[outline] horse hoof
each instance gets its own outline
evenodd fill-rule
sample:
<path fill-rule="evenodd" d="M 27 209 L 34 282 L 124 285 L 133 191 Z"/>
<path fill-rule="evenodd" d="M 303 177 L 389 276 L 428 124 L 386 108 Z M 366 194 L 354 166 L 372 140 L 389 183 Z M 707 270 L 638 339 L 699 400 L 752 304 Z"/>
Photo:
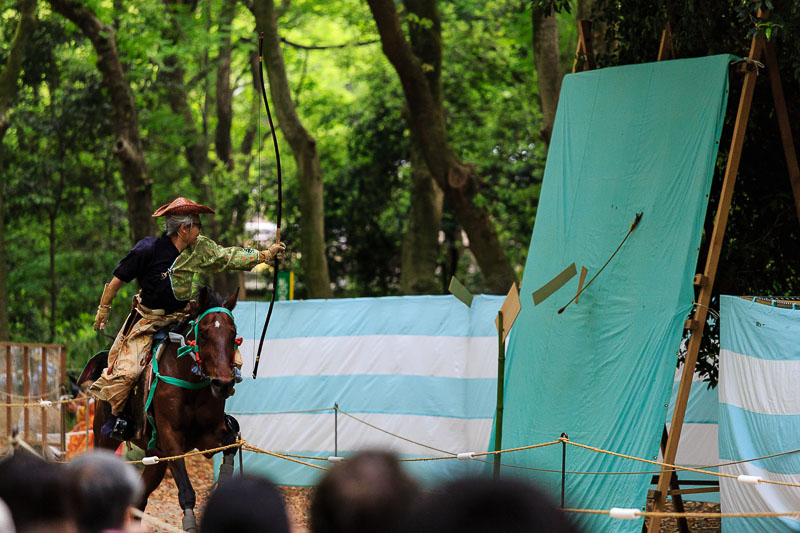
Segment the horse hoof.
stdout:
<path fill-rule="evenodd" d="M 185 509 L 183 518 L 182 523 L 182 529 L 187 532 L 197 533 L 197 528 L 196 519 L 194 513 L 192 509 Z"/>

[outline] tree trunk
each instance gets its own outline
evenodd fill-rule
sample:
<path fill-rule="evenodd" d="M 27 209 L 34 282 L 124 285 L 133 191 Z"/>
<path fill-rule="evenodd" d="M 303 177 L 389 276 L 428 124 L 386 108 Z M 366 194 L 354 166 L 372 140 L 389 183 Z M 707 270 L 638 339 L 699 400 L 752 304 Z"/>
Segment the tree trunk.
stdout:
<path fill-rule="evenodd" d="M 217 125 L 215 131 L 215 150 L 218 158 L 225 166 L 228 171 L 233 170 L 234 164 L 232 153 L 231 128 L 232 122 L 232 91 L 230 83 L 230 77 L 232 57 L 232 51 L 230 29 L 236 10 L 236 0 L 228 0 L 222 5 L 219 24 L 222 29 L 222 39 L 217 60 L 216 83 L 216 99 Z"/>
<path fill-rule="evenodd" d="M 219 162 L 228 173 L 234 170 L 233 150 L 231 137 L 233 93 L 230 82 L 232 51 L 230 28 L 236 12 L 237 0 L 225 0 L 221 7 L 217 23 L 221 29 L 221 40 L 216 60 L 217 66 L 216 70 L 215 89 L 217 123 L 214 131 L 215 151 Z M 218 213 L 217 220 L 220 230 L 219 237 L 227 239 L 232 235 L 240 235 L 244 224 L 235 214 L 241 211 L 246 212 L 246 196 L 240 193 L 234 197 L 226 200 L 225 209 Z M 215 277 L 214 283 L 216 290 L 222 294 L 229 294 L 238 287 L 240 299 L 244 296 L 244 287 L 238 272 L 220 272 Z M 241 221 L 239 226 L 233 226 L 237 221 Z M 244 196 L 244 204 L 240 199 Z"/>
<path fill-rule="evenodd" d="M 56 285 L 55 266 L 56 230 L 55 226 L 57 215 L 57 207 L 51 210 L 48 214 L 49 222 L 49 267 L 50 289 L 50 342 L 54 342 L 55 337 L 56 323 L 57 290 Z"/>
<path fill-rule="evenodd" d="M 459 222 L 469 238 L 471 251 L 483 273 L 489 290 L 494 293 L 505 294 L 512 283 L 518 280 L 505 254 L 487 209 L 476 205 L 475 198 L 479 191 L 479 184 L 474 171 L 474 165 L 461 163 L 449 145 L 445 123 L 443 106 L 438 104 L 431 90 L 421 61 L 414 54 L 403 33 L 396 8 L 393 0 L 368 0 L 381 38 L 383 51 L 398 73 L 412 117 L 413 129 L 419 140 L 419 145 L 431 175 L 443 191 L 447 204 L 454 211 Z M 430 0 L 426 3 L 435 11 L 435 4 Z"/>
<path fill-rule="evenodd" d="M 411 133 L 411 171 L 412 185 L 407 227 L 403 242 L 401 270 L 401 289 L 404 294 L 434 294 L 439 292 L 439 285 L 435 274 L 439 252 L 438 239 L 443 207 L 443 194 L 431 176 L 419 147 L 417 134 Z M 413 53 L 427 66 L 426 75 L 432 96 L 437 105 L 442 106 L 441 71 L 441 23 L 434 4 L 421 0 L 404 0 L 405 9 L 416 16 L 418 20 L 428 20 L 431 24 L 409 23 L 409 34 Z M 414 129 L 410 115 L 406 114 L 405 119 L 413 133 Z"/>
<path fill-rule="evenodd" d="M 97 54 L 97 66 L 102 75 L 103 83 L 110 96 L 113 110 L 113 127 L 117 139 L 113 150 L 121 165 L 121 173 L 125 190 L 131 234 L 134 242 L 146 236 L 153 235 L 156 231 L 155 219 L 151 216 L 154 210 L 152 196 L 152 182 L 149 178 L 141 142 L 135 101 L 125 76 L 120 60 L 115 40 L 113 27 L 101 21 L 91 9 L 73 0 L 48 0 L 54 10 L 75 24 L 92 43 Z"/>
<path fill-rule="evenodd" d="M 10 340 L 7 276 L 8 271 L 5 241 L 4 210 L 4 151 L 3 142 L 4 136 L 9 126 L 8 111 L 17 92 L 17 82 L 20 71 L 26 45 L 33 31 L 36 20 L 35 16 L 36 0 L 24 0 L 19 4 L 20 16 L 5 66 L 0 76 L 0 342 Z"/>
<path fill-rule="evenodd" d="M 408 216 L 408 226 L 403 240 L 401 272 L 401 289 L 404 294 L 436 294 L 440 292 L 440 286 L 435 274 L 439 255 L 439 233 L 442 215 L 443 193 L 431 176 L 419 152 L 415 142 L 411 145 L 411 175 L 412 179 L 411 200 Z"/>
<path fill-rule="evenodd" d="M 208 174 L 211 166 L 208 156 L 209 145 L 205 137 L 197 128 L 191 109 L 189 105 L 185 87 L 185 72 L 181 64 L 181 59 L 175 53 L 164 58 L 165 68 L 159 70 L 158 77 L 160 83 L 166 88 L 167 98 L 172 112 L 183 121 L 183 136 L 186 140 L 184 151 L 191 170 L 191 181 L 203 196 L 198 200 L 202 203 L 213 203 L 213 194 L 204 179 Z M 180 22 L 175 16 L 176 6 L 184 5 L 181 0 L 163 0 L 173 19 L 171 24 L 167 25 L 164 31 L 164 38 L 172 43 L 179 43 L 183 41 L 183 33 L 180 26 Z M 211 218 L 208 222 L 211 235 L 216 239 L 218 232 L 218 227 Z"/>
<path fill-rule="evenodd" d="M 542 113 L 542 124 L 540 132 L 548 147 L 551 138 L 563 74 L 560 67 L 558 31 L 555 11 L 549 16 L 545 17 L 541 10 L 532 9 L 534 64 L 537 74 Z"/>
<path fill-rule="evenodd" d="M 8 126 L 0 123 L 0 342 L 6 341 L 10 341 L 9 314 L 8 268 L 5 240 L 4 209 L 4 147 L 2 141 Z"/>
<path fill-rule="evenodd" d="M 258 30 L 264 34 L 264 55 L 263 59 L 268 74 L 270 91 L 280 127 L 292 150 L 298 170 L 301 220 L 301 234 L 300 245 L 306 278 L 306 285 L 309 298 L 330 298 L 332 293 L 327 262 L 324 229 L 323 177 L 315 140 L 305 129 L 296 112 L 287 78 L 278 32 L 273 0 L 265 0 L 260 2 L 254 2 L 254 13 Z"/>

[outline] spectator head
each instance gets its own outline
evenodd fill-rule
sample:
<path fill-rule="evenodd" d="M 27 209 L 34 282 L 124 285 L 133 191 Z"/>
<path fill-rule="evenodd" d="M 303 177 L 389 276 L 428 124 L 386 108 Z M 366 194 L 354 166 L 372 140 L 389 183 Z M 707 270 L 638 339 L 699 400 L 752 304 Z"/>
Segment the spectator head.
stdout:
<path fill-rule="evenodd" d="M 408 525 L 408 531 L 416 533 L 488 533 L 493 532 L 516 533 L 572 533 L 576 531 L 561 510 L 556 507 L 542 494 L 531 485 L 518 480 L 505 479 L 496 481 L 488 478 L 466 478 L 446 484 L 430 495 L 419 505 Z"/>
<path fill-rule="evenodd" d="M 399 531 L 419 493 L 417 485 L 402 469 L 396 457 L 388 453 L 372 451 L 361 453 L 352 458 L 334 465 L 318 485 L 311 504 L 310 512 L 311 532 L 316 533 L 341 533 L 358 531 L 362 533 Z"/>
<path fill-rule="evenodd" d="M 98 449 L 77 457 L 66 466 L 72 475 L 77 491 L 77 520 L 81 532 L 94 533 L 106 530 L 123 530 L 129 525 L 131 507 L 140 503 L 144 489 L 143 483 L 137 469 L 108 450 Z"/>
<path fill-rule="evenodd" d="M 233 477 L 217 487 L 207 502 L 200 524 L 200 533 L 225 533 L 229 532 L 246 533 L 289 533 L 290 529 L 285 507 L 281 494 L 275 486 L 265 478 L 247 475 Z"/>
<path fill-rule="evenodd" d="M 48 531 L 71 532 L 77 531 L 72 509 L 74 505 L 74 489 L 66 470 L 62 465 L 47 462 L 27 452 L 20 450 L 0 462 L 0 498 L 9 508 L 17 533 L 35 533 Z"/>
<path fill-rule="evenodd" d="M 11 513 L 7 505 L 0 498 L 0 532 L 9 533 L 15 533 L 15 529 Z"/>

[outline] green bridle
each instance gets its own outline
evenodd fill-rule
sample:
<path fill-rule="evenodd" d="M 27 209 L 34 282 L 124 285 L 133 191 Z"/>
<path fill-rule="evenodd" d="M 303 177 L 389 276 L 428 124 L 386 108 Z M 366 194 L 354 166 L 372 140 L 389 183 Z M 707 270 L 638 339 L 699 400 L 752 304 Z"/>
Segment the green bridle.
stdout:
<path fill-rule="evenodd" d="M 152 384 L 145 406 L 145 412 L 148 420 L 153 429 L 150 441 L 148 443 L 147 448 L 152 449 L 155 445 L 157 432 L 156 431 L 155 421 L 149 413 L 149 409 L 152 402 L 158 381 L 162 381 L 171 385 L 187 389 L 199 389 L 207 387 L 211 384 L 211 380 L 206 377 L 201 382 L 191 382 L 170 376 L 165 376 L 159 373 L 158 364 L 158 359 L 156 355 L 158 348 L 156 348 L 153 353 L 152 366 L 155 378 Z M 199 358 L 199 349 L 197 345 L 199 323 L 208 314 L 214 312 L 222 312 L 230 316 L 234 323 L 235 330 L 235 320 L 231 312 L 227 308 L 221 307 L 214 307 L 205 311 L 194 320 L 190 321 L 189 325 L 193 327 L 195 340 L 193 344 L 179 347 L 177 351 L 177 358 L 192 352 L 196 363 L 197 374 L 202 377 L 201 361 Z M 235 344 L 240 344 L 237 338 Z"/>
<path fill-rule="evenodd" d="M 205 311 L 194 320 L 190 321 L 189 324 L 193 328 L 194 338 L 194 342 L 188 341 L 186 345 L 178 348 L 177 355 L 179 358 L 184 355 L 192 353 L 196 363 L 199 374 L 202 378 L 202 370 L 200 366 L 202 362 L 199 358 L 199 347 L 197 343 L 198 339 L 198 328 L 201 321 L 205 316 L 213 312 L 221 312 L 227 314 L 234 322 L 234 331 L 236 331 L 235 319 L 229 309 L 222 307 L 212 307 Z M 237 346 L 239 343 L 238 339 L 234 341 Z"/>

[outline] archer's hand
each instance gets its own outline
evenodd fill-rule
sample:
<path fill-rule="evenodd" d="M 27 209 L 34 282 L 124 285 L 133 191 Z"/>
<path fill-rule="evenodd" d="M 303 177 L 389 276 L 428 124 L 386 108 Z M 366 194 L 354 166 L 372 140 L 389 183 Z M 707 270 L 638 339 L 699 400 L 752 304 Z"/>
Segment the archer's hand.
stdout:
<path fill-rule="evenodd" d="M 104 330 L 106 326 L 108 319 L 110 308 L 110 306 L 104 305 L 101 304 L 98 308 L 95 319 L 94 324 L 94 330 Z"/>
<path fill-rule="evenodd" d="M 276 259 L 280 262 L 282 260 L 286 247 L 285 243 L 276 243 L 270 246 L 268 250 L 259 251 L 259 262 L 263 263 L 267 263 L 272 261 Z"/>

